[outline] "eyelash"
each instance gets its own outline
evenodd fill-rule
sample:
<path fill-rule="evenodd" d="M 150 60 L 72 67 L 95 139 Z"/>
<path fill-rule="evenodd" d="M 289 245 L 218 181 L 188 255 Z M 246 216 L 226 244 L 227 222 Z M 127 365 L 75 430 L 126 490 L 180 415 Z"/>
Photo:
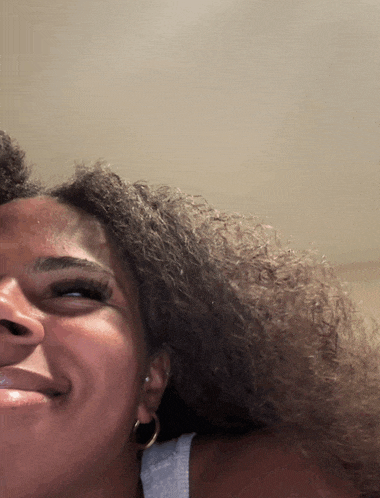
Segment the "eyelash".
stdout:
<path fill-rule="evenodd" d="M 61 282 L 54 284 L 51 289 L 54 297 L 63 297 L 67 294 L 81 294 L 81 296 L 67 296 L 70 297 L 95 300 L 101 302 L 106 302 L 112 297 L 112 291 L 108 283 L 90 279 L 83 279 L 81 278 L 73 280 Z"/>

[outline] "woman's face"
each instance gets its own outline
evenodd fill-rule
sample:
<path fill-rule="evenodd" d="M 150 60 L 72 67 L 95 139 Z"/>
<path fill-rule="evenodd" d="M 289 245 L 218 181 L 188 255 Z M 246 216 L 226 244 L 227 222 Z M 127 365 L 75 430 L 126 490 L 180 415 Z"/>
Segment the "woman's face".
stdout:
<path fill-rule="evenodd" d="M 119 463 L 121 468 L 134 470 L 136 447 L 129 439 L 135 421 L 148 422 L 159 401 L 164 385 L 163 369 L 147 360 L 136 290 L 132 277 L 121 267 L 102 226 L 96 219 L 46 198 L 13 201 L 0 208 L 0 496 L 61 496 L 59 489 L 65 489 L 70 497 L 70 486 L 91 486 L 91 476 L 111 475 Z M 143 382 L 148 373 L 151 380 Z"/>

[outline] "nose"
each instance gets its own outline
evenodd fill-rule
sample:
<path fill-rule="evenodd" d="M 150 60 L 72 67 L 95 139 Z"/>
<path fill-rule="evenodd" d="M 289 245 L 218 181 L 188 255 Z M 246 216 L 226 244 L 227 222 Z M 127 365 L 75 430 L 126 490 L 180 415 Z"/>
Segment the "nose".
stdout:
<path fill-rule="evenodd" d="M 2 279 L 0 282 L 0 344 L 2 344 L 1 351 L 7 345 L 37 346 L 44 338 L 44 328 L 32 304 L 26 297 L 16 279 Z"/>

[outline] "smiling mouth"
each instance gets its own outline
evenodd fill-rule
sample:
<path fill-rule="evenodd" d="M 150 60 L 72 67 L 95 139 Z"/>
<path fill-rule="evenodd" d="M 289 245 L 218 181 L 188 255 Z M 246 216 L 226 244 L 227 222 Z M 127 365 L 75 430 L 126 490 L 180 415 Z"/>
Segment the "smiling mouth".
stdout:
<path fill-rule="evenodd" d="M 4 367 L 0 372 L 0 406 L 11 405 L 13 401 L 17 407 L 20 404 L 31 404 L 44 402 L 59 398 L 64 399 L 70 390 L 70 386 L 66 383 L 57 382 L 50 378 L 30 371 L 15 367 Z"/>
<path fill-rule="evenodd" d="M 31 389 L 20 388 L 13 385 L 10 383 L 8 386 L 4 381 L 3 384 L 0 376 L 0 392 L 3 391 L 15 391 L 20 392 L 31 393 L 33 392 L 38 393 L 50 398 L 54 398 L 60 396 L 62 396 L 66 393 L 62 393 L 58 391 L 52 389 L 48 389 L 44 391 L 35 390 Z"/>
<path fill-rule="evenodd" d="M 51 396 L 47 394 L 36 391 L 31 391 L 8 388 L 2 388 L 0 391 L 0 411 L 9 409 L 13 411 L 14 410 L 25 409 L 29 410 L 35 408 L 40 408 L 49 404 L 55 399 L 56 395 Z"/>

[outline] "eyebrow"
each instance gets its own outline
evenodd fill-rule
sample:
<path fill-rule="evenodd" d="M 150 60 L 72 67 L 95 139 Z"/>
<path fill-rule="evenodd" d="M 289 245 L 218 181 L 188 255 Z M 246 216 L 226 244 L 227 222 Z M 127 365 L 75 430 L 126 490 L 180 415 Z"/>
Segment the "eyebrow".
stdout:
<path fill-rule="evenodd" d="M 105 268 L 101 265 L 95 262 L 85 259 L 72 257 L 68 256 L 57 257 L 51 256 L 43 257 L 37 258 L 33 265 L 33 271 L 38 272 L 47 272 L 75 268 L 87 270 L 93 272 L 101 273 L 105 273 L 110 276 L 114 277 L 113 273 L 109 270 Z"/>

